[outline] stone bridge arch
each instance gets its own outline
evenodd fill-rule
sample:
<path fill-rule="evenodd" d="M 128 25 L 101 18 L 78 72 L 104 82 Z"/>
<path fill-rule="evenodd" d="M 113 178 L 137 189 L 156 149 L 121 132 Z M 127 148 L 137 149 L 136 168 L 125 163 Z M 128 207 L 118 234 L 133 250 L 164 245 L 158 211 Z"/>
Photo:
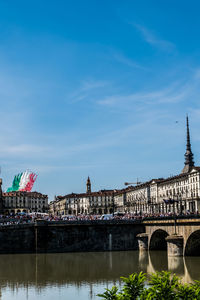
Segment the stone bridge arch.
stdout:
<path fill-rule="evenodd" d="M 145 220 L 143 223 L 145 228 L 144 232 L 137 235 L 138 241 L 139 250 L 143 251 L 152 250 L 167 250 L 168 256 L 200 256 L 200 218 L 187 218 L 182 218 L 175 219 L 157 220 Z"/>
<path fill-rule="evenodd" d="M 185 256 L 200 256 L 200 229 L 197 230 L 191 233 L 185 242 L 185 246 L 184 253 Z"/>
<path fill-rule="evenodd" d="M 149 238 L 149 250 L 167 250 L 167 246 L 166 237 L 169 235 L 167 231 L 162 229 L 158 229 L 154 231 L 153 232 Z"/>

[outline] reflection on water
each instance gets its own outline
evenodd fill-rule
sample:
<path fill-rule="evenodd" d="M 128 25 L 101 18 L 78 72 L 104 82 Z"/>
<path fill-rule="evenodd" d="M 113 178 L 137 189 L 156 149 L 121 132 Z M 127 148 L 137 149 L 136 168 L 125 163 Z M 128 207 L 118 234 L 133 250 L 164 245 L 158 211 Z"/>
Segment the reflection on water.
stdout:
<path fill-rule="evenodd" d="M 182 277 L 184 282 L 191 282 L 195 280 L 200 280 L 200 271 L 199 269 L 200 257 L 167 257 L 167 252 L 163 251 L 153 251 L 149 253 L 145 252 L 140 253 L 136 251 L 129 251 L 125 252 L 79 253 L 53 254 L 48 254 L 0 255 L 0 281 L 1 299 L 23 299 L 22 293 L 27 300 L 34 299 L 36 291 L 40 291 L 36 298 L 39 299 L 41 294 L 42 299 L 51 299 L 52 294 L 57 288 L 59 292 L 59 299 L 75 299 L 78 297 L 83 300 L 87 300 L 93 298 L 97 299 L 94 295 L 98 292 L 103 291 L 105 287 L 118 283 L 120 276 L 126 276 L 134 272 L 142 271 L 148 273 L 164 270 L 169 270 Z M 58 296 L 54 295 L 54 299 Z"/>
<path fill-rule="evenodd" d="M 160 271 L 169 269 L 168 268 L 168 261 L 167 252 L 165 251 L 151 251 L 149 254 L 149 259 L 148 272 L 154 272 L 155 270 Z"/>

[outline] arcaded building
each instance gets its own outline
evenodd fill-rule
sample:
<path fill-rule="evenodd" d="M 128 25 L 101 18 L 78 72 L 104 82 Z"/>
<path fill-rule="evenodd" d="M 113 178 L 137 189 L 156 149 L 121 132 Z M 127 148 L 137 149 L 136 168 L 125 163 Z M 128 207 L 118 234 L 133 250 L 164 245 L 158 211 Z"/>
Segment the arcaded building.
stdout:
<path fill-rule="evenodd" d="M 2 193 L 2 203 L 3 213 L 6 214 L 23 212 L 28 213 L 36 212 L 43 213 L 48 213 L 48 196 L 37 192 L 16 191 L 14 192 L 8 192 Z"/>

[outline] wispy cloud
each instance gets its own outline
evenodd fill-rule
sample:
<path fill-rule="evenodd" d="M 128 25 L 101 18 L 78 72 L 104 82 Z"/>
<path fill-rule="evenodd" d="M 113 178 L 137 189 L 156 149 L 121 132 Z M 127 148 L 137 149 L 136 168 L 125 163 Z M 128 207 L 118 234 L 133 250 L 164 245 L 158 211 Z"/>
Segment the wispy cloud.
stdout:
<path fill-rule="evenodd" d="M 15 164 L 15 166 L 11 165 L 7 165 L 6 170 L 6 171 L 13 172 L 13 173 L 17 171 L 15 170 L 23 170 L 21 171 L 28 169 L 28 170 L 32 170 L 38 173 L 38 174 L 45 173 L 51 173 L 55 171 L 77 170 L 84 169 L 94 168 L 99 164 L 79 164 L 81 163 L 73 164 L 69 164 L 61 165 L 55 164 L 57 165 L 49 164 L 33 164 L 29 163 L 29 164 L 22 163 L 20 164 Z"/>
<path fill-rule="evenodd" d="M 175 46 L 172 42 L 162 39 L 158 37 L 151 31 L 145 27 L 140 25 L 141 24 L 134 24 L 134 26 L 140 33 L 145 41 L 149 44 L 158 48 L 162 50 L 168 51 L 170 52 L 175 50 Z"/>
<path fill-rule="evenodd" d="M 80 82 L 80 86 L 76 89 L 76 91 L 72 93 L 69 97 L 72 101 L 73 103 L 78 102 L 84 100 L 90 96 L 93 95 L 103 88 L 104 88 L 109 85 L 109 82 L 101 80 L 96 80 L 92 79 L 94 80 L 84 80 Z"/>
<path fill-rule="evenodd" d="M 38 144 L 30 143 L 23 144 L 25 143 L 10 144 L 10 141 L 5 139 L 0 143 L 0 154 L 4 159 L 4 161 L 9 160 L 14 160 L 20 158 L 27 163 L 28 160 L 28 165 L 32 165 L 33 169 L 37 169 L 38 162 L 45 166 L 45 163 L 50 164 L 52 169 L 51 159 L 55 162 L 54 167 L 60 169 L 59 164 L 61 161 L 63 166 L 63 160 L 67 157 L 69 162 L 66 166 L 67 169 L 70 162 L 70 158 L 75 157 L 82 154 L 97 151 L 114 147 L 121 144 L 122 140 L 127 139 L 140 129 L 146 126 L 146 124 L 149 122 L 147 117 L 145 122 L 143 121 L 136 124 L 133 124 L 109 131 L 106 131 L 100 135 L 97 136 L 95 135 L 89 138 L 86 143 L 83 138 L 77 142 L 71 142 L 70 140 L 65 144 L 61 147 L 59 143 L 62 140 L 63 136 L 57 135 L 56 139 L 54 139 L 55 144 L 45 144 L 42 139 L 38 139 Z M 20 162 L 20 165 L 22 166 L 25 164 Z M 23 138 L 26 140 L 26 137 Z M 48 171 L 48 168 L 45 170 Z M 33 165 L 33 161 L 35 162 Z"/>
<path fill-rule="evenodd" d="M 34 155 L 40 155 L 40 157 L 42 153 L 48 153 L 48 147 L 31 144 L 20 144 L 16 145 L 2 145 L 1 147 L 0 154 L 2 155 L 4 154 L 9 155 L 22 156 L 28 155 L 28 157 L 30 157 Z"/>
<path fill-rule="evenodd" d="M 105 87 L 108 83 L 108 82 L 101 80 L 85 80 L 87 81 L 82 81 L 81 84 L 80 90 L 85 91 L 90 91 L 94 89 Z"/>
<path fill-rule="evenodd" d="M 114 59 L 120 63 L 124 64 L 129 67 L 143 70 L 146 70 L 146 68 L 142 66 L 133 60 L 120 53 L 114 53 L 113 58 L 114 56 Z"/>
<path fill-rule="evenodd" d="M 186 97 L 187 91 L 180 91 L 182 92 L 176 90 L 171 87 L 168 88 L 159 90 L 143 92 L 133 93 L 130 94 L 116 95 L 106 97 L 98 101 L 99 104 L 108 106 L 123 105 L 125 106 L 131 104 L 136 104 L 138 103 L 143 104 L 174 103 L 180 101 Z"/>
<path fill-rule="evenodd" d="M 200 89 L 200 77 L 197 69 L 190 77 L 191 78 L 184 79 L 180 77 L 176 82 L 169 82 L 167 86 L 163 88 L 155 89 L 132 93 L 128 93 L 115 94 L 111 96 L 107 96 L 98 100 L 97 103 L 101 105 L 110 106 L 123 106 L 124 108 L 128 105 L 129 106 L 135 104 L 142 104 L 144 105 L 153 104 L 157 105 L 162 104 L 172 104 L 179 103 L 185 101 L 191 100 L 193 98 L 199 97 Z"/>

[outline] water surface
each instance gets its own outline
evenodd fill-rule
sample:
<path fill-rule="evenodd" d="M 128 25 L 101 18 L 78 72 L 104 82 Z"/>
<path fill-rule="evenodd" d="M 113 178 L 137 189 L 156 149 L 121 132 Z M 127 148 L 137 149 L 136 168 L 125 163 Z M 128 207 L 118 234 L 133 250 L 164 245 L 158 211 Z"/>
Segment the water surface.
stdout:
<path fill-rule="evenodd" d="M 127 276 L 133 272 L 138 272 L 142 271 L 148 273 L 158 270 L 169 270 L 182 277 L 184 282 L 192 282 L 195 280 L 200 280 L 200 257 L 167 257 L 167 252 L 163 251 L 153 251 L 149 253 L 140 253 L 137 251 L 128 251 L 126 252 L 68 253 L 64 254 L 40 254 L 0 255 L 0 299 L 5 300 L 21 300 L 25 299 L 29 300 L 38 299 L 49 300 L 53 299 L 70 300 L 75 300 L 79 299 L 84 300 L 95 299 L 99 299 L 96 294 L 104 291 L 104 287 L 110 287 L 115 284 L 119 284 L 119 280 L 120 276 Z"/>

